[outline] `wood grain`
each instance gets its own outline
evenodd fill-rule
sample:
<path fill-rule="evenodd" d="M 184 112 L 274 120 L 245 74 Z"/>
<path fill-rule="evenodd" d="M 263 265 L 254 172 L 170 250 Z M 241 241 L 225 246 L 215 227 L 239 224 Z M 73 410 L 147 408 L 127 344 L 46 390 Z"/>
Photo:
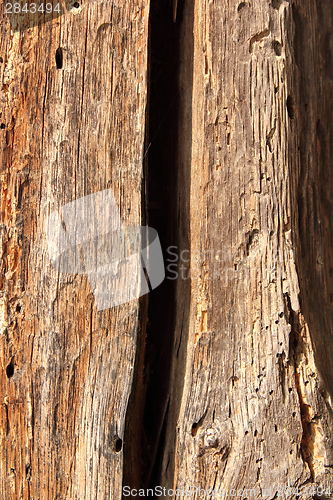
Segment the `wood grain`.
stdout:
<path fill-rule="evenodd" d="M 131 388 L 137 338 L 139 306 L 138 299 L 113 309 L 97 311 L 87 275 L 59 273 L 50 265 L 44 226 L 47 216 L 65 204 L 83 196 L 112 187 L 124 224 L 141 225 L 142 158 L 144 138 L 147 83 L 147 44 L 149 3 L 140 1 L 115 2 L 82 2 L 80 7 L 46 24 L 11 34 L 9 20 L 2 18 L 0 43 L 1 67 L 1 121 L 6 127 L 0 130 L 1 150 L 1 365 L 0 378 L 1 424 L 0 497 L 8 499 L 74 499 L 121 498 L 123 455 L 121 447 L 127 402 Z M 57 69 L 55 54 L 60 47 L 63 60 L 62 69 Z M 9 379 L 5 369 L 12 362 L 14 373 Z"/>
<path fill-rule="evenodd" d="M 0 56 L 1 225 L 0 312 L 0 497 L 6 499 L 120 499 L 123 477 L 135 482 L 134 488 L 151 481 L 170 489 L 213 488 L 221 492 L 242 491 L 241 498 L 275 498 L 288 487 L 305 487 L 298 497 L 295 490 L 287 498 L 316 499 L 317 488 L 332 486 L 333 455 L 332 366 L 333 273 L 332 206 L 333 8 L 327 0 L 227 2 L 208 1 L 156 2 L 110 0 L 82 3 L 52 21 L 13 34 L 8 18 L 1 19 Z M 151 314 L 151 325 L 162 325 L 160 330 L 145 335 L 148 322 L 148 297 L 99 312 L 86 274 L 57 272 L 50 263 L 44 225 L 50 213 L 79 198 L 109 188 L 113 190 L 124 225 L 140 225 L 147 222 L 149 201 L 157 224 L 164 225 L 162 241 L 176 242 L 179 261 L 175 304 L 172 284 L 166 305 L 159 303 L 162 319 Z M 149 47 L 156 66 L 148 86 L 149 7 L 153 7 L 158 20 L 166 4 L 177 27 L 164 44 L 177 59 L 160 60 L 159 47 Z M 169 152 L 155 151 L 149 158 L 157 163 L 142 167 L 149 115 L 158 130 L 163 119 L 169 128 L 157 141 L 158 148 L 166 142 Z M 169 91 L 164 104 L 151 96 L 149 103 L 157 108 L 148 113 L 147 88 L 159 95 Z M 168 63 L 178 74 L 160 85 Z M 143 414 L 150 413 L 151 434 L 144 429 Z M 170 323 L 175 332 L 159 342 L 157 334 L 168 331 Z M 131 445 L 123 459 L 123 442 L 126 437 Z M 147 186 L 155 186 L 154 197 L 147 199 Z M 179 106 L 164 119 L 174 101 Z M 167 373 L 158 395 L 157 383 Z"/>
<path fill-rule="evenodd" d="M 181 129 L 191 146 L 180 150 L 179 168 L 189 158 L 190 204 L 187 210 L 179 203 L 189 218 L 190 241 L 178 250 L 190 250 L 190 262 L 184 275 L 191 281 L 178 280 L 179 308 L 175 334 L 169 419 L 160 482 L 173 490 L 193 487 L 223 491 L 243 491 L 242 498 L 274 498 L 289 485 L 294 487 L 306 484 L 328 487 L 332 480 L 332 413 L 331 392 L 332 306 L 329 299 L 331 284 L 329 272 L 332 252 L 332 161 L 329 156 L 330 149 L 332 100 L 331 50 L 327 44 L 332 38 L 332 6 L 324 2 L 188 2 L 185 6 L 182 53 L 183 69 L 181 74 L 183 111 Z M 188 184 L 179 186 L 179 199 L 187 197 Z M 303 488 L 302 500 L 318 498 Z M 187 62 L 192 43 L 193 67 Z M 191 102 L 191 114 L 185 115 L 189 98 Z M 184 297 L 189 297 L 190 305 L 182 308 Z"/>

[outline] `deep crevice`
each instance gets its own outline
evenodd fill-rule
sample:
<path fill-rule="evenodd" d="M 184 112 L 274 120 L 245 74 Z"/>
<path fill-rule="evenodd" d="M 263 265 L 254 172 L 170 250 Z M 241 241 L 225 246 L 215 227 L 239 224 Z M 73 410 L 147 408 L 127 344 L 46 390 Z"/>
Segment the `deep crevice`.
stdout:
<path fill-rule="evenodd" d="M 287 320 L 291 327 L 289 342 L 289 358 L 293 360 L 295 375 L 295 382 L 299 403 L 302 428 L 302 436 L 300 446 L 301 454 L 303 461 L 307 463 L 310 471 L 312 482 L 314 479 L 313 454 L 315 437 L 311 432 L 311 424 L 310 407 L 304 399 L 300 378 L 300 367 L 302 355 L 304 355 L 307 359 L 307 343 L 303 336 L 302 315 L 298 312 L 294 312 L 291 305 L 291 301 L 287 292 L 284 296 L 288 315 L 286 316 Z M 291 416 L 295 417 L 297 413 L 293 412 Z"/>
<path fill-rule="evenodd" d="M 172 245 L 178 246 L 179 225 L 178 220 L 178 173 L 177 169 L 179 153 L 179 104 L 180 30 L 182 18 L 182 6 L 178 1 L 177 22 L 173 22 L 173 12 L 169 0 L 152 0 L 150 10 L 148 49 L 148 99 L 146 121 L 146 139 L 144 161 L 143 223 L 157 230 L 165 259 L 167 248 Z M 169 400 L 171 373 L 171 364 L 176 316 L 176 280 L 170 280 L 167 275 L 165 281 L 141 300 L 140 323 L 134 378 L 126 417 L 124 441 L 123 486 L 134 488 L 152 488 L 157 484 L 162 462 L 169 410 Z"/>
<path fill-rule="evenodd" d="M 333 228 L 331 210 L 333 196 L 332 183 L 332 156 L 331 152 L 332 136 L 331 118 L 332 98 L 330 78 L 332 73 L 326 64 L 330 59 L 327 55 L 326 41 L 332 25 L 332 12 L 328 10 L 326 0 L 310 1 L 293 0 L 292 5 L 291 32 L 295 34 L 290 43 L 294 55 L 292 61 L 294 70 L 287 72 L 287 86 L 294 101 L 295 112 L 294 121 L 290 120 L 291 133 L 289 137 L 289 166 L 292 218 L 291 223 L 292 235 L 295 251 L 295 261 L 299 282 L 302 313 L 308 326 L 314 352 L 315 363 L 327 391 L 333 396 L 333 372 L 331 360 L 333 355 L 333 346 L 330 335 L 333 327 L 333 311 L 329 296 L 333 293 L 333 282 L 328 274 L 333 262 Z M 322 65 L 316 62 L 323 61 Z"/>

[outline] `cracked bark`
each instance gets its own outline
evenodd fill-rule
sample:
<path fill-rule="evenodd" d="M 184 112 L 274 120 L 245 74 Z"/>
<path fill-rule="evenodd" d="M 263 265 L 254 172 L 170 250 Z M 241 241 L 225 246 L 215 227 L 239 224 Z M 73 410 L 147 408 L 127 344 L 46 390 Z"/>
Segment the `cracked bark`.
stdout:
<path fill-rule="evenodd" d="M 303 500 L 321 498 L 317 488 L 332 485 L 333 413 L 332 325 L 333 309 L 332 147 L 333 11 L 331 3 L 323 0 L 224 3 L 192 1 L 112 2 L 86 3 L 49 23 L 13 34 L 6 16 L 1 21 L 0 54 L 1 143 L 0 412 L 0 497 L 8 499 L 121 499 L 123 486 L 180 488 L 253 489 L 250 498 L 273 498 L 286 487 L 305 487 L 299 497 Z M 164 283 L 146 297 L 99 313 L 86 275 L 57 273 L 47 258 L 44 225 L 48 213 L 71 201 L 112 186 L 125 225 L 148 224 L 158 229 L 167 264 L 173 263 L 166 248 L 176 245 L 178 280 L 171 281 L 169 269 Z"/>

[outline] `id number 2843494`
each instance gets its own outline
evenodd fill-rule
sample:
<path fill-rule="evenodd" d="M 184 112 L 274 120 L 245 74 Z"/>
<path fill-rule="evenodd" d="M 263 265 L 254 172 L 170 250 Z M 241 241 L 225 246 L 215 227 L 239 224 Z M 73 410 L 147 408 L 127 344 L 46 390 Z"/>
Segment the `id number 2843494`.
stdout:
<path fill-rule="evenodd" d="M 6 7 L 5 14 L 19 14 L 38 13 L 36 12 L 49 14 L 55 12 L 60 14 L 60 4 L 58 3 L 54 7 L 52 3 L 43 3 L 39 4 L 33 3 L 25 3 L 23 6 L 19 3 L 6 3 Z"/>

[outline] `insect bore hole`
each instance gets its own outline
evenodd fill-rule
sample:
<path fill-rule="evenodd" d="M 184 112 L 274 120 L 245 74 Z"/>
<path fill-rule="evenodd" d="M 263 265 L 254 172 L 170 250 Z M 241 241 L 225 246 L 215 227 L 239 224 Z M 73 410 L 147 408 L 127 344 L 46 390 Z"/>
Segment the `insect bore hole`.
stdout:
<path fill-rule="evenodd" d="M 118 437 L 115 442 L 114 445 L 114 450 L 117 454 L 118 453 L 121 451 L 123 442 L 122 443 L 122 439 Z"/>
<path fill-rule="evenodd" d="M 290 119 L 294 119 L 295 117 L 295 105 L 293 97 L 290 94 L 287 98 L 287 104 L 286 102 L 288 115 Z"/>
<path fill-rule="evenodd" d="M 198 429 L 198 423 L 196 422 L 194 422 L 192 426 L 191 433 L 193 437 L 196 436 Z"/>
<path fill-rule="evenodd" d="M 56 51 L 56 55 L 55 56 L 57 69 L 62 69 L 63 65 L 63 53 L 62 48 L 59 47 Z"/>
<path fill-rule="evenodd" d="M 11 361 L 6 368 L 6 373 L 8 378 L 11 378 L 14 374 L 14 366 L 13 361 Z"/>
<path fill-rule="evenodd" d="M 282 45 L 279 41 L 275 40 L 273 43 L 273 47 L 274 51 L 277 56 L 281 56 L 282 52 Z"/>
<path fill-rule="evenodd" d="M 240 12 L 245 6 L 246 8 L 247 3 L 245 2 L 241 2 L 238 6 L 237 11 Z"/>

